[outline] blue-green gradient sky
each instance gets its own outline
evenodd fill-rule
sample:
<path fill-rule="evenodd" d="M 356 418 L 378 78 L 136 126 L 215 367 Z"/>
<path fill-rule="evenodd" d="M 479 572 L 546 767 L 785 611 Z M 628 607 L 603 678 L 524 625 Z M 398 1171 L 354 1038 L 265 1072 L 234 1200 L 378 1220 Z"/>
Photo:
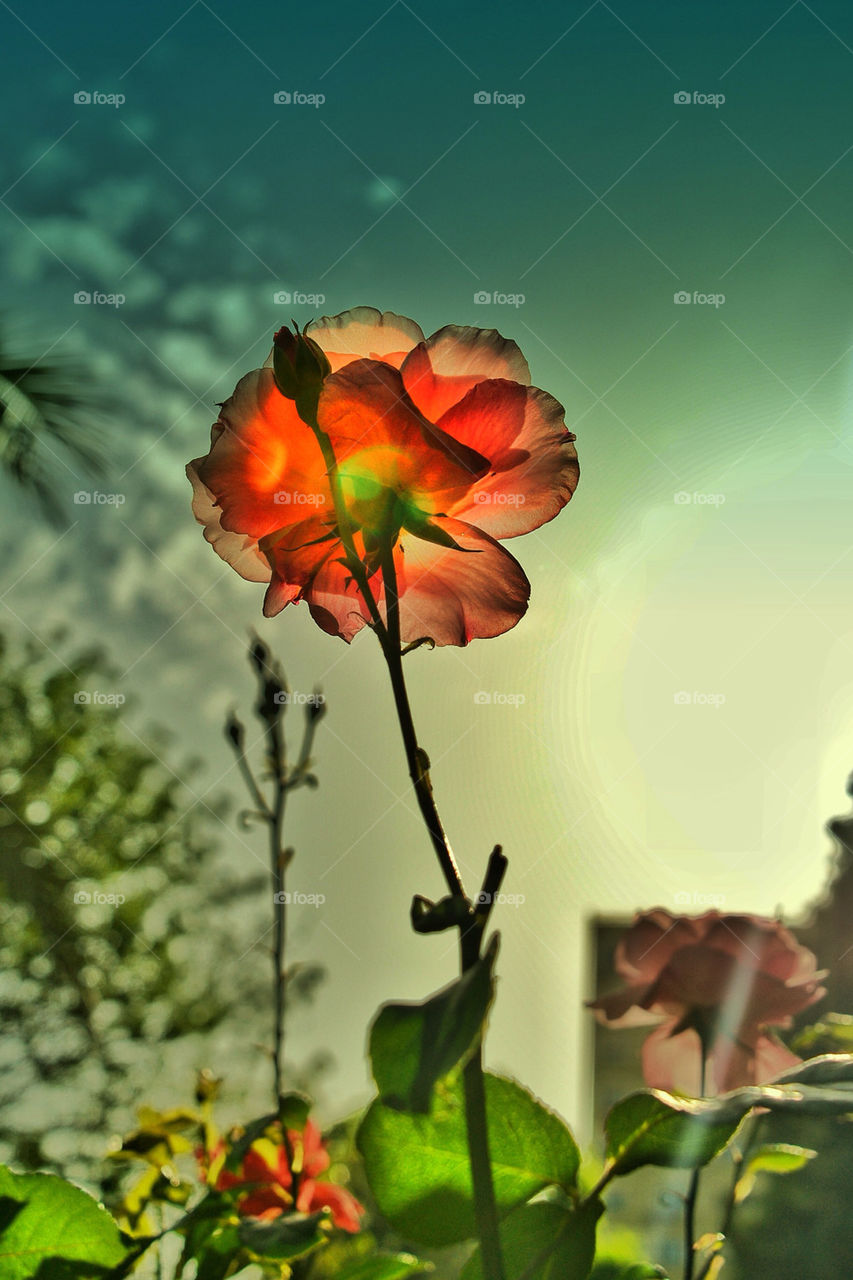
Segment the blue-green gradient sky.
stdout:
<path fill-rule="evenodd" d="M 526 898 L 501 914 L 504 944 L 490 1058 L 577 1118 L 586 918 L 660 904 L 797 912 L 823 883 L 829 849 L 820 825 L 840 807 L 853 753 L 851 578 L 853 274 L 853 11 L 839 0 L 742 4 L 365 3 L 64 5 L 36 1 L 3 9 L 3 297 L 37 340 L 85 352 L 118 400 L 109 428 L 110 490 L 127 496 L 124 506 L 74 506 L 73 493 L 92 484 L 64 473 L 72 530 L 60 541 L 18 501 L 7 504 L 5 624 L 41 634 L 58 621 L 109 646 L 138 705 L 129 722 L 165 721 L 208 761 L 207 786 L 240 791 L 218 728 L 227 705 L 249 696 L 243 637 L 256 624 L 285 660 L 297 689 L 322 683 L 330 708 L 318 755 L 323 790 L 294 806 L 295 888 L 327 895 L 323 909 L 300 916 L 295 934 L 307 957 L 324 959 L 332 976 L 299 1036 L 329 1045 L 339 1061 L 331 1098 L 340 1106 L 367 1096 L 363 1029 L 382 999 L 419 996 L 452 975 L 450 945 L 409 935 L 408 899 L 441 888 L 411 802 L 378 649 L 367 634 L 348 651 L 295 610 L 264 624 L 260 589 L 239 580 L 205 546 L 190 517 L 183 461 L 203 451 L 215 404 L 267 353 L 275 326 L 364 303 L 414 316 L 427 333 L 448 322 L 494 327 L 521 343 L 538 384 L 562 400 L 578 440 L 583 480 L 568 511 L 513 547 L 534 585 L 530 615 L 506 638 L 411 658 L 412 695 L 445 818 L 470 881 L 499 839 L 513 862 L 506 890 Z M 275 305 L 276 291 L 326 295 L 322 307 Z M 125 295 L 122 306 L 74 304 L 78 290 Z M 228 834 L 235 859 L 264 856 L 249 836 Z M 274 103 L 278 91 L 326 95 L 322 106 Z M 125 95 L 121 106 L 74 103 L 78 92 Z M 524 695 L 523 705 L 475 703 L 476 692 Z M 523 105 L 475 102 L 476 93 L 524 95 Z M 477 292 L 525 297 L 521 305 L 475 302 Z"/>

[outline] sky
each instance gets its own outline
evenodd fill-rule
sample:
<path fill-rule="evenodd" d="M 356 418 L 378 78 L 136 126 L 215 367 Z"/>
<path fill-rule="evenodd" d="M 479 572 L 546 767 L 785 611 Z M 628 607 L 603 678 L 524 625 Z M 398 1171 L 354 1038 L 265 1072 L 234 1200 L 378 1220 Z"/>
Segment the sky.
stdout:
<path fill-rule="evenodd" d="M 264 362 L 277 326 L 368 304 L 414 317 L 427 334 L 449 322 L 497 329 L 523 347 L 536 384 L 559 398 L 578 440 L 582 482 L 566 512 L 511 547 L 533 583 L 529 615 L 506 637 L 408 658 L 413 706 L 444 819 L 470 885 L 499 841 L 510 858 L 499 974 L 487 1055 L 583 1127 L 590 919 L 650 907 L 800 913 L 825 882 L 831 848 L 822 823 L 847 807 L 844 784 L 853 763 L 853 627 L 850 622 L 853 321 L 852 136 L 853 15 L 844 3 L 580 4 L 328 3 L 321 9 L 221 0 L 111 7 L 34 2 L 0 11 L 7 70 L 1 91 L 9 130 L 0 167 L 3 311 L 37 351 L 78 353 L 110 395 L 101 501 L 74 502 L 93 482 L 66 469 L 59 486 L 70 527 L 60 537 L 5 488 L 3 624 L 13 635 L 42 635 L 65 623 L 76 642 L 101 641 L 118 665 L 131 733 L 160 722 L 206 764 L 196 799 L 241 792 L 220 728 L 226 710 L 252 696 L 244 644 L 252 626 L 276 649 L 297 691 L 322 686 L 329 707 L 316 750 L 321 789 L 293 803 L 294 889 L 327 899 L 298 913 L 294 944 L 331 974 L 298 1037 L 330 1048 L 338 1061 L 327 1104 L 332 1114 L 369 1097 L 364 1030 L 382 1000 L 420 997 L 454 976 L 455 952 L 446 938 L 412 937 L 407 912 L 412 893 L 439 894 L 442 884 L 412 802 L 379 647 L 364 634 L 350 648 L 320 632 L 302 607 L 263 621 L 260 588 L 241 580 L 207 548 L 190 514 L 184 461 L 205 452 L 210 423 L 240 375 Z M 249 868 L 265 857 L 261 840 L 229 827 L 221 838 Z"/>

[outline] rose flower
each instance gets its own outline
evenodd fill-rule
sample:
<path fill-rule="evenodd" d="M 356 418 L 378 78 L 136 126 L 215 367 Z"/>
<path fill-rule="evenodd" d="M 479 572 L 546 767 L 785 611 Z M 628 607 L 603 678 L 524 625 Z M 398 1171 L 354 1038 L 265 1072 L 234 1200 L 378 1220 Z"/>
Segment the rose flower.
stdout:
<path fill-rule="evenodd" d="M 531 385 L 527 363 L 517 345 L 492 330 L 447 326 L 426 339 L 418 325 L 405 317 L 361 307 L 311 323 L 300 336 L 283 329 L 276 337 L 275 366 L 255 370 L 241 379 L 212 428 L 210 451 L 186 467 L 194 489 L 193 511 L 215 551 L 246 579 L 268 583 L 263 612 L 269 617 L 304 599 L 315 621 L 326 631 L 349 642 L 370 618 L 368 607 L 345 561 L 327 469 L 313 426 L 325 433 L 333 450 L 354 548 L 364 564 L 379 613 L 385 616 L 384 583 L 378 548 L 392 545 L 403 643 L 429 637 L 437 644 L 464 645 L 473 638 L 497 636 L 515 625 L 526 610 L 530 586 L 520 565 L 499 543 L 537 528 L 554 517 L 571 497 L 578 479 L 577 457 L 560 403 Z"/>
<path fill-rule="evenodd" d="M 696 1095 L 717 1093 L 768 1080 L 801 1060 L 781 1043 L 770 1028 L 791 1026 L 792 1017 L 824 996 L 814 956 L 778 921 L 750 915 L 722 915 L 715 910 L 697 917 L 675 916 L 659 908 L 640 914 L 618 944 L 614 964 L 627 985 L 588 1004 L 602 1023 L 615 1028 L 659 1023 L 642 1048 L 642 1063 L 645 1080 L 650 1087 Z"/>
<path fill-rule="evenodd" d="M 318 1180 L 318 1176 L 328 1168 L 330 1159 L 317 1126 L 309 1119 L 302 1132 L 288 1130 L 288 1140 L 293 1157 L 293 1165 L 300 1170 L 296 1194 L 294 1202 L 294 1178 L 287 1148 L 266 1138 L 257 1139 L 248 1149 L 238 1172 L 223 1168 L 226 1150 L 221 1142 L 208 1159 L 202 1152 L 197 1154 L 207 1182 L 219 1191 L 247 1188 L 236 1202 L 239 1215 L 268 1220 L 287 1212 L 310 1213 L 329 1208 L 335 1226 L 352 1233 L 359 1232 L 363 1207 L 347 1189 L 334 1183 Z"/>

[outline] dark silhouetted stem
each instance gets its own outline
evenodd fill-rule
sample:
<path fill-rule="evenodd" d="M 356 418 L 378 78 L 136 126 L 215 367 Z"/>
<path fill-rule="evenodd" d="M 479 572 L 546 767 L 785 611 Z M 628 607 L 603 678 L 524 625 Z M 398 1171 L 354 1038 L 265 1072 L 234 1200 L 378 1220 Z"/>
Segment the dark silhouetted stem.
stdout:
<path fill-rule="evenodd" d="M 693 1280 L 695 1256 L 694 1246 L 695 1242 L 695 1214 L 700 1182 L 700 1169 L 697 1167 L 692 1171 L 684 1204 L 684 1249 L 685 1253 L 684 1272 L 684 1280 Z M 706 1088 L 707 1046 L 706 1038 L 700 1035 L 701 1047 L 700 1096 L 704 1096 Z"/>
<path fill-rule="evenodd" d="M 380 639 L 388 667 L 409 770 L 418 803 L 432 844 L 451 894 L 467 901 L 460 873 L 433 799 L 428 757 L 418 744 L 403 671 L 397 582 L 390 539 L 383 550 L 382 567 L 386 606 L 385 634 Z M 501 1253 L 489 1147 L 481 1039 L 463 1071 L 467 1139 L 483 1275 L 486 1280 L 504 1280 L 505 1275 Z M 506 860 L 498 849 L 492 855 L 484 885 L 482 910 L 471 910 L 469 921 L 460 927 L 460 959 L 462 972 L 466 972 L 478 962 L 484 933 L 492 900 L 506 868 Z"/>

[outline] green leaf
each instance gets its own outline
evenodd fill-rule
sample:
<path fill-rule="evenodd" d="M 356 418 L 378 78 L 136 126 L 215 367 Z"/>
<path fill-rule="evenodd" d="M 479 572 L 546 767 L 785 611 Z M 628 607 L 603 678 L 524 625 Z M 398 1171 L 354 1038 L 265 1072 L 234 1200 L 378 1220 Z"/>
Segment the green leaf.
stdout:
<path fill-rule="evenodd" d="M 475 1228 L 461 1076 L 439 1083 L 429 1115 L 403 1113 L 386 1106 L 378 1098 L 370 1107 L 359 1128 L 357 1140 L 371 1189 L 381 1213 L 403 1236 L 427 1245 L 445 1245 L 473 1237 Z M 503 1215 L 548 1186 L 556 1185 L 571 1193 L 574 1189 L 579 1165 L 579 1151 L 565 1123 L 513 1080 L 485 1073 L 489 1144 L 497 1205 Z"/>
<path fill-rule="evenodd" d="M 420 1261 L 409 1254 L 377 1254 L 359 1260 L 337 1272 L 337 1280 L 406 1280 L 411 1276 L 426 1274 L 434 1269 L 432 1264 Z"/>
<path fill-rule="evenodd" d="M 818 1154 L 815 1150 L 793 1145 L 780 1143 L 762 1145 L 749 1158 L 735 1188 L 735 1203 L 740 1204 L 753 1190 L 758 1172 L 765 1172 L 782 1175 L 797 1171 L 809 1163 Z"/>
<path fill-rule="evenodd" d="M 648 1263 L 639 1263 L 632 1266 L 621 1275 L 620 1280 L 667 1280 L 667 1273 L 660 1267 L 656 1265 Z"/>
<path fill-rule="evenodd" d="M 103 1276 L 106 1270 L 121 1263 L 127 1252 L 121 1241 L 118 1228 L 110 1215 L 85 1192 L 55 1175 L 38 1173 L 19 1175 L 0 1165 L 0 1274 L 4 1280 L 30 1280 L 38 1271 L 41 1276 L 85 1278 Z"/>
<path fill-rule="evenodd" d="M 281 1095 L 279 1109 L 279 1116 L 287 1128 L 300 1132 L 304 1129 L 309 1116 L 313 1101 L 306 1095 L 298 1092 L 290 1092 Z"/>
<path fill-rule="evenodd" d="M 817 1022 L 801 1029 L 791 1042 L 791 1048 L 797 1053 L 806 1053 L 817 1050 L 824 1053 L 836 1053 L 849 1052 L 853 1045 L 853 1016 L 837 1013 L 828 1013 Z"/>
<path fill-rule="evenodd" d="M 501 1250 L 505 1266 L 506 1280 L 586 1280 L 594 1259 L 596 1225 L 604 1207 L 598 1199 L 585 1203 L 576 1209 L 560 1204 L 540 1202 L 523 1206 L 511 1214 L 500 1227 Z M 479 1247 L 463 1269 L 459 1280 L 484 1280 Z"/>
<path fill-rule="evenodd" d="M 606 1148 L 610 1175 L 624 1175 L 645 1164 L 692 1168 L 706 1164 L 727 1145 L 745 1115 L 757 1107 L 772 1111 L 821 1116 L 853 1113 L 853 1055 L 826 1055 L 798 1064 L 767 1085 L 748 1086 L 710 1099 L 687 1098 L 656 1090 L 639 1091 L 615 1104 L 605 1120 Z"/>
<path fill-rule="evenodd" d="M 799 1083 L 811 1085 L 853 1085 L 853 1054 L 841 1053 L 831 1053 L 810 1058 L 790 1068 L 776 1078 L 774 1082 L 784 1084 Z"/>
<path fill-rule="evenodd" d="M 483 958 L 460 978 L 422 1003 L 389 1003 L 381 1008 L 371 1028 L 369 1046 L 372 1068 L 380 1097 L 385 1105 L 408 1111 L 428 1113 L 435 1083 L 469 1056 L 479 1038 L 493 996 L 494 984 L 492 975 L 499 939 L 494 935 Z"/>
<path fill-rule="evenodd" d="M 699 1167 L 707 1163 L 727 1145 L 738 1126 L 745 1110 L 735 1116 L 720 1118 L 718 1107 L 710 1100 L 684 1098 L 653 1090 L 632 1094 L 616 1103 L 606 1117 L 605 1124 L 607 1161 L 614 1175 L 624 1175 L 644 1165 L 689 1168 Z"/>
<path fill-rule="evenodd" d="M 282 1215 L 270 1220 L 247 1218 L 240 1222 L 237 1232 L 239 1243 L 264 1259 L 289 1260 L 304 1256 L 326 1242 L 327 1236 L 320 1226 L 328 1217 L 324 1210 L 308 1215 L 298 1213 Z"/>

